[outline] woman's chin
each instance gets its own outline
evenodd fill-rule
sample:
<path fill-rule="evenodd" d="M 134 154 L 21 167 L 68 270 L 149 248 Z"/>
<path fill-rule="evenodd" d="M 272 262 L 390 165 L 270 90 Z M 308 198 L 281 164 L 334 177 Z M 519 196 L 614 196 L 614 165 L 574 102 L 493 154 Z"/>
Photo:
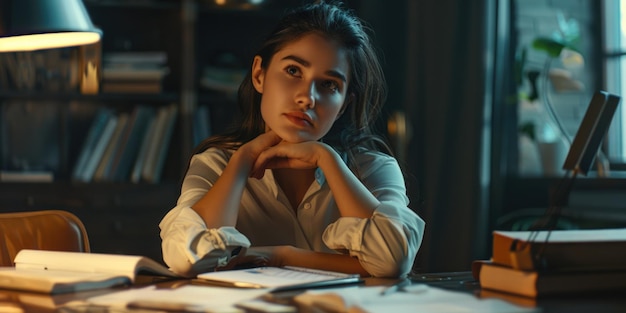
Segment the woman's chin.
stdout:
<path fill-rule="evenodd" d="M 289 134 L 282 136 L 280 133 L 279 136 L 284 142 L 286 142 L 294 144 L 311 141 L 316 141 L 316 139 L 308 136 L 300 136 L 296 134 Z"/>

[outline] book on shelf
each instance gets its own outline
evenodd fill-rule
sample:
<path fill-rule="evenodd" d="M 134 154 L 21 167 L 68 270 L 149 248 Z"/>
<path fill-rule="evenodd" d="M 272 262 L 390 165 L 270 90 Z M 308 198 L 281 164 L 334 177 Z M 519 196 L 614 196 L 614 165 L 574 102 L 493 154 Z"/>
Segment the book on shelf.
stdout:
<path fill-rule="evenodd" d="M 101 85 L 102 92 L 107 93 L 140 93 L 149 94 L 160 93 L 163 89 L 160 81 L 151 82 L 153 81 L 147 81 L 127 82 L 129 81 L 120 82 L 104 81 Z"/>
<path fill-rule="evenodd" d="M 113 116 L 113 112 L 107 108 L 100 108 L 95 115 L 83 144 L 76 163 L 73 170 L 72 175 L 72 180 L 80 180 L 81 173 L 84 172 L 88 162 L 94 155 L 94 150 L 107 126 L 108 122 Z"/>
<path fill-rule="evenodd" d="M 169 150 L 169 147 L 176 123 L 178 115 L 178 107 L 175 105 L 170 105 L 166 118 L 164 127 L 163 134 L 157 147 L 157 151 L 156 158 L 152 172 L 152 177 L 149 181 L 153 183 L 158 183 L 161 179 L 162 173 Z"/>
<path fill-rule="evenodd" d="M 150 137 L 145 139 L 149 140 L 146 145 L 145 159 L 141 163 L 141 168 L 136 169 L 138 177 L 133 178 L 138 181 L 150 182 L 152 175 L 157 151 L 158 153 L 158 147 L 164 134 L 164 128 L 170 111 L 168 106 L 159 107 L 154 123 L 154 130 Z"/>
<path fill-rule="evenodd" d="M 145 66 L 141 67 L 133 66 L 120 66 L 116 67 L 104 67 L 102 73 L 102 80 L 105 82 L 134 82 L 138 81 L 143 82 L 153 82 L 160 83 L 165 76 L 169 73 L 169 69 L 165 67 L 153 67 Z"/>
<path fill-rule="evenodd" d="M 162 90 L 162 82 L 164 77 L 168 75 L 170 71 L 167 65 L 167 55 L 161 51 L 149 51 L 147 52 L 121 52 L 105 53 L 103 60 L 101 90 L 106 93 L 160 93 Z"/>
<path fill-rule="evenodd" d="M 626 270 L 626 228 L 606 229 L 558 230 L 548 231 L 493 231 L 492 262 L 500 265 L 527 270 L 544 269 L 555 269 L 560 271 L 571 270 Z"/>
<path fill-rule="evenodd" d="M 233 95 L 236 95 L 238 88 L 245 76 L 246 72 L 246 68 L 226 68 L 211 66 L 207 66 L 203 69 L 199 84 L 200 86 L 209 90 L 218 91 Z"/>
<path fill-rule="evenodd" d="M 129 113 L 123 112 L 118 115 L 116 126 L 110 139 L 104 151 L 101 159 L 97 166 L 93 176 L 92 180 L 98 182 L 102 182 L 107 180 L 107 174 L 110 170 L 111 164 L 114 156 L 119 145 L 120 139 L 128 122 L 129 118 Z"/>
<path fill-rule="evenodd" d="M 160 64 L 165 64 L 168 58 L 166 51 L 114 51 L 110 52 L 105 52 L 102 57 L 103 64 L 135 64 L 139 63 Z"/>
<path fill-rule="evenodd" d="M 159 109 L 157 124 L 154 136 L 149 144 L 147 156 L 141 172 L 141 179 L 146 182 L 153 183 L 158 183 L 160 180 L 162 171 L 169 148 L 168 150 L 178 113 L 178 108 L 176 104 L 169 105 Z"/>
<path fill-rule="evenodd" d="M 363 282 L 358 274 L 350 274 L 306 268 L 286 266 L 288 267 L 262 267 L 221 271 L 202 273 L 197 276 L 198 280 L 208 283 L 213 284 L 233 287 L 248 288 L 266 288 L 274 291 L 283 290 L 301 289 L 346 284 L 355 284 Z"/>
<path fill-rule="evenodd" d="M 159 277 L 176 278 L 180 277 L 159 263 L 147 257 L 141 256 L 94 253 L 22 249 L 14 259 L 15 267 L 0 267 L 0 288 L 33 291 L 53 294 L 114 287 L 115 286 L 136 283 L 140 275 L 145 275 Z"/>
<path fill-rule="evenodd" d="M 83 168 L 79 171 L 78 175 L 75 179 L 82 182 L 90 182 L 93 178 L 95 172 L 99 164 L 103 157 L 105 151 L 117 127 L 118 121 L 118 116 L 112 115 L 108 121 L 104 129 L 97 140 L 97 144 L 93 147 L 93 151 L 89 154 L 89 158 Z"/>
<path fill-rule="evenodd" d="M 128 124 L 123 133 L 119 143 L 119 147 L 115 154 L 108 178 L 112 181 L 125 181 L 129 180 L 131 168 L 137 157 L 142 140 L 147 129 L 148 124 L 155 114 L 154 108 L 140 105 L 135 107 L 132 113 Z"/>
<path fill-rule="evenodd" d="M 139 149 L 137 157 L 133 165 L 130 176 L 130 181 L 133 183 L 137 183 L 141 182 L 141 172 L 145 163 L 145 161 L 148 156 L 149 149 L 151 142 L 155 136 L 156 130 L 158 126 L 159 112 L 157 112 L 150 120 L 146 128 L 147 128 L 141 141 L 141 145 Z"/>
<path fill-rule="evenodd" d="M 519 295 L 532 298 L 563 294 L 573 294 L 582 293 L 586 294 L 596 292 L 626 289 L 626 270 L 603 270 L 581 271 L 565 271 L 553 270 L 549 271 L 521 270 L 515 269 L 511 267 L 499 265 L 494 263 L 485 263 L 480 267 L 479 274 L 479 280 L 481 288 Z"/>
<path fill-rule="evenodd" d="M 50 182 L 54 181 L 54 173 L 51 171 L 16 171 L 2 170 L 0 173 L 0 182 L 30 182 L 32 183 L 37 182 Z"/>
<path fill-rule="evenodd" d="M 197 108 L 195 113 L 193 117 L 193 138 L 194 146 L 196 146 L 203 140 L 211 135 L 210 122 L 210 111 L 207 105 L 199 105 Z"/>

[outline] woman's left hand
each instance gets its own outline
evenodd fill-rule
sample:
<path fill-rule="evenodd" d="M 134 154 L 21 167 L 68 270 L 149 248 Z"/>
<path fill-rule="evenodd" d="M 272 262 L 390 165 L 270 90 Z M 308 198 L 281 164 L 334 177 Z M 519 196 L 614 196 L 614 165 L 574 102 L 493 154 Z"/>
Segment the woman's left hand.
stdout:
<path fill-rule="evenodd" d="M 312 141 L 297 143 L 289 143 L 284 141 L 263 151 L 256 160 L 251 172 L 251 177 L 262 178 L 266 169 L 286 168 L 299 169 L 309 169 L 318 167 L 320 159 L 322 154 L 331 148 L 324 144 L 316 141 Z"/>
<path fill-rule="evenodd" d="M 289 249 L 294 248 L 290 246 L 266 246 L 262 247 L 251 247 L 241 251 L 239 255 L 231 260 L 226 266 L 218 268 L 216 270 L 230 270 L 240 265 L 255 266 L 253 267 L 264 266 L 275 266 L 277 267 L 284 266 L 284 259 Z"/>

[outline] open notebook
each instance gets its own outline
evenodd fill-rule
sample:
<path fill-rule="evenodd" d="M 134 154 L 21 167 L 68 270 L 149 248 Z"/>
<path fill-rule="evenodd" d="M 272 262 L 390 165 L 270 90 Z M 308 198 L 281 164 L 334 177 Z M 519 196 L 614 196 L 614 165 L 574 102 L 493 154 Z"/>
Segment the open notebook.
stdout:
<path fill-rule="evenodd" d="M 354 284 L 363 282 L 358 274 L 349 274 L 327 271 L 296 267 L 257 267 L 259 268 L 242 269 L 202 273 L 197 276 L 199 281 L 211 284 L 245 288 L 267 288 L 275 291 L 282 290 L 300 289 L 343 284 Z"/>
<path fill-rule="evenodd" d="M 22 249 L 14 259 L 15 267 L 0 267 L 0 288 L 33 291 L 54 294 L 113 287 L 113 286 L 137 283 L 138 276 L 145 275 L 156 277 L 181 278 L 159 263 L 147 257 L 141 256 L 113 254 L 74 252 Z"/>

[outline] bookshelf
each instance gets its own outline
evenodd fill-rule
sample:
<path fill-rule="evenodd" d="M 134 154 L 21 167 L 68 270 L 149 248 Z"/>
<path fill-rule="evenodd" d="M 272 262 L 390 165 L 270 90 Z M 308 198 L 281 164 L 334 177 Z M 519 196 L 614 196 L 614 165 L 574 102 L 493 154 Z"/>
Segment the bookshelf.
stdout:
<path fill-rule="evenodd" d="M 87 227 L 94 252 L 142 254 L 161 261 L 158 221 L 175 205 L 184 172 L 193 147 L 203 135 L 197 131 L 204 128 L 204 134 L 219 132 L 229 125 L 235 113 L 235 96 L 234 89 L 252 57 L 253 49 L 286 8 L 298 5 L 289 1 L 273 1 L 256 6 L 248 4 L 218 6 L 212 1 L 190 0 L 83 0 L 95 26 L 103 30 L 102 42 L 95 46 L 9 54 L 0 54 L 0 171 L 26 176 L 26 182 L 0 181 L 0 212 L 57 209 L 69 210 L 81 218 Z M 82 151 L 99 112 L 106 108 L 116 116 L 133 114 L 139 106 L 155 113 L 173 106 L 177 112 L 164 153 L 159 179 L 133 179 L 131 172 L 112 179 L 76 179 L 73 175 L 80 161 Z M 144 66 L 156 71 L 153 76 L 135 71 L 129 74 L 143 77 L 134 81 L 127 80 L 129 72 L 106 70 L 110 57 L 118 53 L 144 55 L 145 59 L 156 54 L 166 58 Z M 80 88 L 85 80 L 80 76 L 87 60 L 98 63 L 101 78 L 98 92 L 94 94 Z M 39 181 L 41 172 L 52 174 L 52 180 Z M 145 84 L 149 77 L 159 77 Z M 140 155 L 137 151 L 132 162 Z M 149 132 L 145 126 L 144 135 Z M 210 80 L 217 77 L 223 80 Z"/>

